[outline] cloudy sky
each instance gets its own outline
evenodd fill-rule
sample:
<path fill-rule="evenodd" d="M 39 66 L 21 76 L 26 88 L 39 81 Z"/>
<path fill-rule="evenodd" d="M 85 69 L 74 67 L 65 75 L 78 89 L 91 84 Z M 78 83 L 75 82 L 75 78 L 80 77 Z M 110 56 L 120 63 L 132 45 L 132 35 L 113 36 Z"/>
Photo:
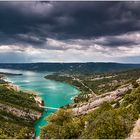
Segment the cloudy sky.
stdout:
<path fill-rule="evenodd" d="M 134 63 L 140 63 L 140 2 L 96 2 L 52 2 L 0 2 L 0 62 L 12 62 L 10 63 L 21 62 L 111 62 Z"/>

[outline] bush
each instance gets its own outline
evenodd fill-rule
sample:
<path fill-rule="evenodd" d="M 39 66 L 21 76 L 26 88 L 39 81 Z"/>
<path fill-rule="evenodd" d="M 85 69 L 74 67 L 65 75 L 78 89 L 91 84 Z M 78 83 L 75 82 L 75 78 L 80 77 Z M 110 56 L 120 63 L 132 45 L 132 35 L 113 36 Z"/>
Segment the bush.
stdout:
<path fill-rule="evenodd" d="M 102 113 L 95 118 L 90 118 L 89 125 L 88 123 L 87 129 L 84 130 L 82 134 L 79 138 L 90 139 L 114 139 L 123 138 L 127 137 L 127 136 L 130 132 L 133 126 L 134 120 L 139 116 L 135 114 L 137 113 L 131 113 L 129 109 L 122 108 L 124 109 L 109 110 Z"/>

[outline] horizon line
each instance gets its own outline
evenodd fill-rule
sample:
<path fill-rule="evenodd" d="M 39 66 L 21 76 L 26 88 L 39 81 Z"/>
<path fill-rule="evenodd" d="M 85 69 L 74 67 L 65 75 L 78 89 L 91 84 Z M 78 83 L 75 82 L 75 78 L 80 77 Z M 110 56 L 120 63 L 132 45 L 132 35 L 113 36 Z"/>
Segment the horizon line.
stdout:
<path fill-rule="evenodd" d="M 70 64 L 74 63 L 72 64 L 78 63 L 76 64 L 80 63 L 79 64 L 94 63 L 108 63 L 112 64 L 110 63 L 119 64 L 140 64 L 140 62 L 138 63 L 122 62 L 110 62 L 112 61 L 108 62 L 101 62 L 103 61 L 98 62 L 94 62 L 88 61 L 90 62 L 0 62 L 0 64 L 63 64 L 61 63 L 65 64 L 69 64 L 72 63 Z"/>

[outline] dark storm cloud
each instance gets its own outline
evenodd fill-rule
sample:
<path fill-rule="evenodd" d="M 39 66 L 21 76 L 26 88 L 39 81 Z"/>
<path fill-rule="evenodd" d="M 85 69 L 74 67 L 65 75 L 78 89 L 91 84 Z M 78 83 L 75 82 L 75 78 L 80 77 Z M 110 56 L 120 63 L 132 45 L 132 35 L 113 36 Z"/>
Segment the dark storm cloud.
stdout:
<path fill-rule="evenodd" d="M 128 32 L 140 31 L 140 16 L 139 12 L 140 6 L 140 2 L 0 2 L 0 44 L 30 44 L 36 47 L 44 47 L 47 41 L 47 38 L 52 38 L 61 40 L 74 39 L 86 39 L 103 37 L 112 35 L 113 36 L 124 34 Z M 107 46 L 115 46 L 128 45 L 135 44 L 135 42 L 113 38 L 106 38 L 106 42 L 100 44 Z"/>
<path fill-rule="evenodd" d="M 135 40 L 126 39 L 122 38 L 123 39 L 119 38 L 119 39 L 115 37 L 106 37 L 105 40 L 102 41 L 98 40 L 100 41 L 95 41 L 96 44 L 104 46 L 113 47 L 125 46 L 129 47 L 130 46 L 131 47 L 133 45 L 137 45 L 140 43 L 135 41 Z"/>

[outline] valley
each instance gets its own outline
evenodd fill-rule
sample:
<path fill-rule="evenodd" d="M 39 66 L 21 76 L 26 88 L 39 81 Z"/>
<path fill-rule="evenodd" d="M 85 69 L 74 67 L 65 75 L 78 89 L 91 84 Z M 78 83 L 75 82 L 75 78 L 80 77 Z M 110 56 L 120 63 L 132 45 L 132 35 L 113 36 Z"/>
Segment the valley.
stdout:
<path fill-rule="evenodd" d="M 18 71 L 23 74 L 13 75 L 7 76 L 7 80 L 3 80 L 3 73 L 1 73 L 1 78 L 2 82 L 0 88 L 0 107 L 1 113 L 0 117 L 4 120 L 1 124 L 1 138 L 30 138 L 34 137 L 45 139 L 51 138 L 68 139 L 74 138 L 72 139 L 107 138 L 111 138 L 115 139 L 122 138 L 137 138 L 139 135 L 138 127 L 140 110 L 139 111 L 140 103 L 139 99 L 140 91 L 140 69 L 139 68 L 135 69 L 132 69 L 120 71 L 108 72 L 87 73 L 67 72 L 55 72 L 49 73 L 45 72 L 41 73 L 30 71 Z M 51 111 L 51 109 L 44 110 L 40 104 L 41 102 L 39 98 L 43 99 L 45 107 L 59 108 L 59 110 Z M 10 126 L 14 128 L 13 130 L 6 128 Z M 6 81 L 8 80 L 13 81 L 13 83 L 9 83 Z M 32 92 L 27 92 L 29 90 Z M 32 94 L 35 92 L 37 94 Z M 39 95 L 39 97 L 35 95 Z"/>

